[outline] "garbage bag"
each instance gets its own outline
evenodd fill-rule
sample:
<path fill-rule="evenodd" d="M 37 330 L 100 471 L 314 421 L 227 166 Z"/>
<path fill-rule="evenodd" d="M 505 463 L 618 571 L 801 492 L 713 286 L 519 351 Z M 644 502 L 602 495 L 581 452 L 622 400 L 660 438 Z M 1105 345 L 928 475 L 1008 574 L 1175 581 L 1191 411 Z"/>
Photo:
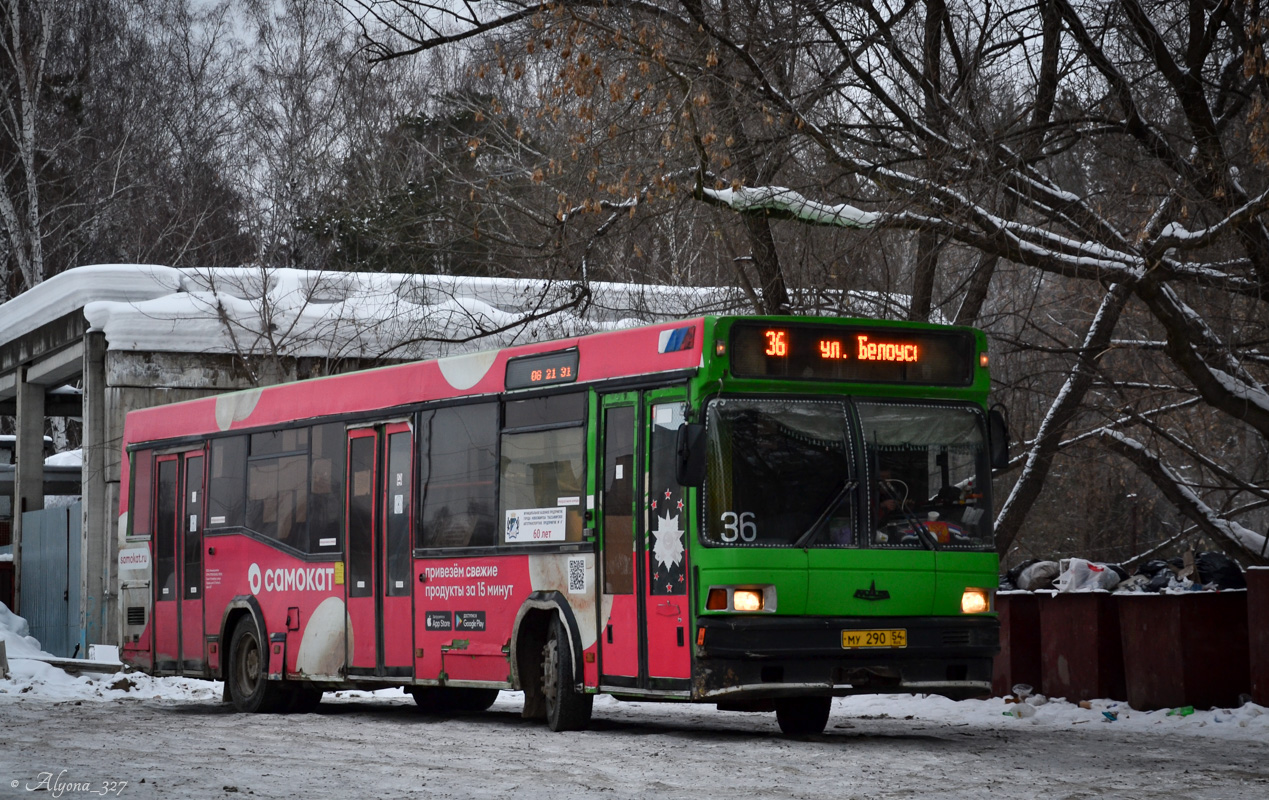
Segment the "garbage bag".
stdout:
<path fill-rule="evenodd" d="M 1149 578 L 1153 578 L 1162 570 L 1166 570 L 1169 565 L 1167 561 L 1156 559 L 1145 562 L 1138 567 L 1137 574 L 1143 575 Z"/>
<path fill-rule="evenodd" d="M 1074 558 L 1066 562 L 1066 567 L 1054 582 L 1058 592 L 1086 592 L 1100 590 L 1112 591 L 1120 580 L 1118 573 L 1104 565 L 1094 563 L 1084 559 Z"/>
<path fill-rule="evenodd" d="M 1245 589 L 1247 586 L 1245 578 L 1238 564 L 1222 553 L 1209 551 L 1198 554 L 1195 561 L 1199 580 L 1206 588 L 1210 588 L 1226 590 L 1231 589 Z"/>
<path fill-rule="evenodd" d="M 1037 559 L 1028 559 L 1014 566 L 1006 572 L 1002 581 L 1002 585 L 1007 581 L 1013 587 L 1020 588 L 1019 583 L 1020 577 L 1023 571 L 1040 561 Z"/>
<path fill-rule="evenodd" d="M 1115 591 L 1119 593 L 1154 591 L 1159 591 L 1159 589 L 1147 589 L 1152 579 L 1146 575 L 1138 573 L 1123 580 L 1117 585 Z"/>
<path fill-rule="evenodd" d="M 1176 580 L 1174 573 L 1169 569 L 1161 569 L 1149 578 L 1149 582 L 1143 587 L 1144 591 L 1155 593 L 1161 592 L 1168 588 Z"/>
<path fill-rule="evenodd" d="M 1019 575 L 1017 582 L 1018 589 L 1033 591 L 1052 588 L 1054 579 L 1060 574 L 1059 564 L 1054 561 L 1038 561 L 1025 568 Z"/>

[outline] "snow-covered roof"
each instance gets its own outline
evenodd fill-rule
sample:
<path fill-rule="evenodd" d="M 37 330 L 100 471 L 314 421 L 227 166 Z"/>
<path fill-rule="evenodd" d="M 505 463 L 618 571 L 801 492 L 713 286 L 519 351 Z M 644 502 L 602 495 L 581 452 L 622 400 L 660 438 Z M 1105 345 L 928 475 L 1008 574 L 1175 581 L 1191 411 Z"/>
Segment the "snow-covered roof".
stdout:
<path fill-rule="evenodd" d="M 413 359 L 569 336 L 709 313 L 748 313 L 750 306 L 742 290 L 594 282 L 586 283 L 450 276 L 331 272 L 257 268 L 178 268 L 155 265 L 99 265 L 81 267 L 59 274 L 0 307 L 0 341 L 13 339 L 80 308 L 92 329 L 102 331 L 111 350 L 256 355 Z M 841 295 L 831 312 L 873 317 L 895 316 L 903 310 L 894 297 L 863 293 Z"/>

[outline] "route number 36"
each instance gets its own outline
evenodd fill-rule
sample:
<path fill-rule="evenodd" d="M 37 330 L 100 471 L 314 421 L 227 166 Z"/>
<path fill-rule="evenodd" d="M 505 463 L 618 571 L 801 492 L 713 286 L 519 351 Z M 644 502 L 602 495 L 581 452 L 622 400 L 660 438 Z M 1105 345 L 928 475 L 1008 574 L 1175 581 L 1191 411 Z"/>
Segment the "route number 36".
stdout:
<path fill-rule="evenodd" d="M 721 521 L 725 527 L 721 535 L 722 541 L 730 543 L 739 539 L 745 542 L 752 542 L 756 540 L 757 534 L 756 524 L 754 520 L 754 512 L 739 512 L 728 511 L 721 514 Z"/>

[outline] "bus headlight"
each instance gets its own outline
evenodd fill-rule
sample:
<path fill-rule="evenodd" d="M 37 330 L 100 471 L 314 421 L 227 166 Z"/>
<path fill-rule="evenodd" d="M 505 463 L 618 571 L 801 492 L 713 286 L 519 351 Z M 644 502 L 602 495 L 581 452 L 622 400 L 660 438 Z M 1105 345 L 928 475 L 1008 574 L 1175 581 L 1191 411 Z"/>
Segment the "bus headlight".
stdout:
<path fill-rule="evenodd" d="M 986 612 L 990 610 L 989 596 L 987 590 L 980 588 L 976 588 L 971 587 L 965 589 L 962 595 L 961 604 L 961 612 L 967 614 L 978 614 Z"/>
<path fill-rule="evenodd" d="M 736 589 L 733 595 L 733 607 L 735 611 L 750 612 L 761 611 L 763 607 L 763 596 L 762 592 L 749 589 Z"/>
<path fill-rule="evenodd" d="M 759 586 L 749 585 L 744 587 L 728 586 L 711 586 L 707 591 L 705 611 L 728 611 L 746 613 L 762 612 L 774 613 L 776 609 L 776 589 L 774 585 Z"/>

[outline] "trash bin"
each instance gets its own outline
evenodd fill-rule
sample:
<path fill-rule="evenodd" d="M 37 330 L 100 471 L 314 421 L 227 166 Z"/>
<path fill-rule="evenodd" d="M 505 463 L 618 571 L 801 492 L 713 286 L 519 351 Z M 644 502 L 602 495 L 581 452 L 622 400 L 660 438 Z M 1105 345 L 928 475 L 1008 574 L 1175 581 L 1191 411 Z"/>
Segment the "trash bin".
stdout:
<path fill-rule="evenodd" d="M 1263 706 L 1269 706 L 1269 567 L 1251 567 L 1246 571 L 1248 614 L 1249 660 L 1252 701 Z"/>
<path fill-rule="evenodd" d="M 1038 592 L 1041 645 L 1041 692 L 1052 697 L 1063 697 L 1072 702 L 1102 698 L 1121 699 L 1125 697 L 1124 665 L 1117 609 L 1110 594 L 1104 591 L 1071 593 Z"/>
<path fill-rule="evenodd" d="M 1030 592 L 1015 591 L 1011 592 L 998 592 L 994 598 L 1000 624 L 1000 652 L 995 658 L 993 670 L 993 695 L 1000 696 L 1011 694 L 1013 686 L 1020 683 L 1037 687 L 1041 686 L 1040 628 L 1038 596 Z"/>
<path fill-rule="evenodd" d="M 1139 711 L 1188 706 L 1200 708 L 1237 707 L 1239 695 L 1250 691 L 1248 643 L 1248 593 L 1245 589 L 1215 592 L 1189 592 L 1174 594 L 1120 594 L 1118 600 L 1129 705 Z"/>

